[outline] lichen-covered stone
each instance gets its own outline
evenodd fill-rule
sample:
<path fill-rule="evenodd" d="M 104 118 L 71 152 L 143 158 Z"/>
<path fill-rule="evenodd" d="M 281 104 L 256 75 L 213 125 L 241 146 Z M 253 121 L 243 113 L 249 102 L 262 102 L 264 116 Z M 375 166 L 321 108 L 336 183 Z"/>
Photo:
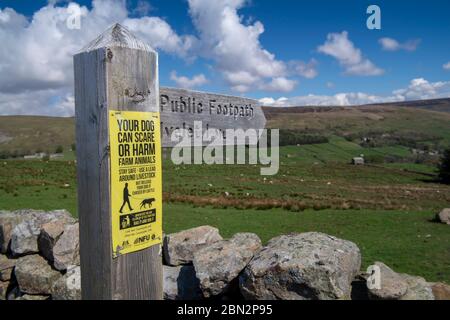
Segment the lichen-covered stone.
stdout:
<path fill-rule="evenodd" d="M 50 261 L 53 261 L 53 248 L 59 238 L 64 231 L 64 228 L 66 224 L 65 220 L 60 219 L 44 223 L 41 227 L 40 233 L 38 239 L 38 246 L 40 254 Z"/>
<path fill-rule="evenodd" d="M 6 282 L 0 281 L 0 300 L 6 300 L 7 298 L 7 291 L 9 286 L 9 282 Z"/>
<path fill-rule="evenodd" d="M 16 263 L 16 259 L 10 259 L 5 255 L 0 254 L 0 281 L 8 281 L 11 279 L 11 275 L 13 270 Z"/>
<path fill-rule="evenodd" d="M 240 276 L 239 282 L 242 295 L 248 300 L 261 299 L 274 299 L 291 300 L 318 299 L 322 300 L 335 299 L 350 299 L 352 281 L 360 269 L 361 259 L 360 251 L 354 243 L 321 233 L 313 232 L 299 234 L 283 235 L 270 240 L 266 247 L 259 251 L 253 258 Z"/>
<path fill-rule="evenodd" d="M 51 288 L 55 282 L 62 276 L 60 272 L 54 270 L 44 258 L 38 255 L 28 255 L 18 259 L 14 271 L 14 273 L 21 291 L 28 294 L 45 295 L 51 294 Z"/>
<path fill-rule="evenodd" d="M 15 299 L 16 300 L 49 300 L 50 298 L 50 296 L 46 295 L 32 295 L 26 294 L 21 296 L 20 296 Z"/>
<path fill-rule="evenodd" d="M 41 232 L 41 229 L 43 225 L 49 222 L 58 220 L 65 221 L 65 223 L 72 223 L 76 221 L 71 217 L 70 213 L 65 210 L 55 210 L 50 212 L 38 211 L 34 211 L 29 215 L 20 223 L 16 225 L 12 231 L 11 238 L 11 245 L 10 245 L 12 253 L 17 256 L 39 252 L 38 242 L 38 238 Z"/>
<path fill-rule="evenodd" d="M 416 276 L 412 276 L 407 274 L 402 274 L 403 279 L 407 282 L 408 288 L 406 294 L 401 297 L 400 300 L 435 300 L 431 286 L 424 278 Z"/>
<path fill-rule="evenodd" d="M 185 264 L 191 264 L 194 256 L 194 253 L 200 249 L 215 242 L 222 240 L 222 238 L 219 233 L 218 229 L 210 226 L 202 226 L 167 235 L 164 237 L 163 248 L 164 259 L 167 265 L 175 266 Z"/>
<path fill-rule="evenodd" d="M 382 262 L 375 262 L 374 265 L 379 271 L 379 288 L 371 287 L 368 288 L 369 296 L 371 299 L 390 300 L 395 300 L 400 298 L 405 295 L 408 289 L 408 284 L 404 278 L 399 274 L 395 272 Z"/>
<path fill-rule="evenodd" d="M 53 285 L 51 289 L 52 299 L 57 300 L 81 300 L 81 274 L 79 266 L 70 266 L 66 274 L 62 277 L 57 280 Z"/>
<path fill-rule="evenodd" d="M 441 210 L 439 214 L 437 216 L 438 220 L 442 223 L 446 223 L 444 224 L 450 225 L 450 208 L 446 208 L 442 210 Z"/>
<path fill-rule="evenodd" d="M 66 224 L 63 232 L 57 241 L 53 248 L 53 264 L 56 269 L 61 270 L 65 270 L 70 265 L 80 265 L 79 246 L 79 226 L 78 222 L 73 224 Z"/>
<path fill-rule="evenodd" d="M 442 283 L 430 283 L 435 300 L 450 300 L 450 286 L 446 284 Z"/>
<path fill-rule="evenodd" d="M 0 213 L 0 252 L 4 254 L 8 252 L 10 246 L 12 234 L 14 227 L 30 217 L 35 213 L 38 212 L 42 213 L 44 211 L 28 210 L 6 211 L 1 210 Z"/>
<path fill-rule="evenodd" d="M 237 284 L 237 281 L 233 282 L 239 274 L 246 266 L 255 254 L 262 246 L 261 241 L 257 235 L 252 233 L 238 233 L 229 240 L 222 240 L 205 247 L 194 253 L 194 257 L 193 264 L 195 268 L 197 278 L 199 279 L 201 288 L 205 297 L 215 296 L 223 293 L 229 290 L 229 286 L 233 283 Z"/>
<path fill-rule="evenodd" d="M 198 279 L 196 278 L 195 271 L 194 267 L 189 265 L 185 265 L 181 266 L 163 266 L 163 276 L 164 299 L 169 300 L 197 300 L 202 298 L 202 291 L 201 291 Z"/>

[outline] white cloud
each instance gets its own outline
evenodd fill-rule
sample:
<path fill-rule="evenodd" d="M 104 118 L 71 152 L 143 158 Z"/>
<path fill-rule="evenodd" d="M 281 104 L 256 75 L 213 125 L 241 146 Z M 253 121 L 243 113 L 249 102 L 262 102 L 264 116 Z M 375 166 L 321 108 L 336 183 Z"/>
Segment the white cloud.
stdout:
<path fill-rule="evenodd" d="M 242 85 L 236 84 L 238 85 L 231 86 L 231 90 L 239 93 L 243 93 L 242 94 L 247 92 L 251 90 L 251 87 L 247 85 Z"/>
<path fill-rule="evenodd" d="M 394 39 L 390 38 L 382 38 L 380 39 L 379 40 L 380 45 L 381 43 L 383 49 L 386 50 L 391 51 L 395 51 L 400 49 L 400 45 L 399 42 Z"/>
<path fill-rule="evenodd" d="M 401 50 L 411 51 L 415 51 L 419 45 L 421 41 L 422 40 L 418 39 L 409 40 L 403 43 L 401 43 L 396 40 L 392 38 L 385 37 L 380 39 L 379 38 L 379 42 L 382 47 L 383 50 L 388 51 L 397 51 L 403 49 Z"/>
<path fill-rule="evenodd" d="M 446 82 L 430 82 L 422 78 L 412 79 L 407 88 L 405 88 L 393 91 L 391 95 L 385 96 L 378 96 L 360 92 L 340 93 L 331 96 L 325 95 L 313 95 L 313 94 L 288 98 L 284 97 L 277 99 L 266 97 L 259 100 L 263 105 L 284 107 L 293 106 L 343 106 L 367 104 L 405 101 L 427 99 L 450 98 L 450 81 Z"/>
<path fill-rule="evenodd" d="M 69 6 L 78 7 L 82 15 L 80 30 L 66 28 L 66 21 L 70 14 L 65 7 L 56 7 L 50 4 L 35 12 L 30 22 L 23 16 L 8 8 L 0 11 L 0 42 L 3 46 L 0 50 L 0 87 L 2 91 L 38 90 L 61 87 L 71 85 L 73 80 L 72 61 L 72 55 L 97 36 L 114 22 L 119 21 L 141 37 L 155 48 L 171 53 L 184 56 L 192 41 L 191 37 L 179 37 L 164 20 L 156 17 L 145 17 L 137 19 L 127 19 L 128 13 L 124 1 L 104 0 L 93 0 L 91 11 L 74 3 L 70 3 Z"/>
<path fill-rule="evenodd" d="M 259 40 L 265 29 L 262 23 L 253 19 L 246 19 L 239 14 L 239 10 L 247 4 L 249 0 L 189 0 L 189 13 L 199 36 L 180 35 L 164 20 L 155 16 L 146 16 L 152 8 L 139 1 L 135 9 L 127 10 L 126 0 L 93 0 L 91 9 L 73 2 L 53 0 L 28 18 L 8 8 L 0 9 L 0 114 L 30 114 L 73 115 L 73 80 L 72 55 L 115 22 L 120 22 L 153 47 L 186 60 L 195 59 L 197 55 L 211 60 L 215 71 L 220 72 L 232 90 L 243 93 L 253 90 L 262 90 L 278 92 L 288 92 L 293 90 L 298 83 L 292 77 L 299 76 L 310 79 L 317 76 L 317 61 L 312 59 L 308 62 L 297 61 L 285 62 L 276 58 L 274 54 L 265 49 Z M 409 87 L 395 92 L 392 97 L 382 97 L 358 93 L 345 93 L 333 96 L 314 96 L 298 97 L 298 102 L 351 104 L 389 99 L 409 99 L 415 96 L 434 96 L 445 95 L 448 82 L 431 83 L 417 79 Z M 347 74 L 362 75 L 379 75 L 384 71 L 377 67 L 361 53 L 348 38 L 345 32 L 329 34 L 325 43 L 318 47 L 318 51 L 336 58 L 344 68 Z M 204 85 L 208 81 L 202 73 L 191 78 L 177 75 L 174 71 L 170 78 L 180 86 L 188 88 Z M 66 21 L 70 14 L 68 7 L 79 9 L 81 16 L 81 30 L 67 28 Z M 290 104 L 294 98 L 271 99 L 271 103 Z M 443 65 L 444 69 L 450 69 L 450 63 Z M 407 50 L 406 44 L 398 44 Z"/>
<path fill-rule="evenodd" d="M 331 33 L 327 35 L 327 39 L 325 43 L 318 47 L 318 51 L 331 56 L 338 60 L 341 65 L 345 68 L 345 73 L 350 75 L 369 76 L 375 76 L 383 74 L 384 71 L 376 66 L 369 60 L 363 57 L 361 50 L 355 47 L 353 43 L 348 38 L 348 31 L 344 31 L 341 33 Z"/>
<path fill-rule="evenodd" d="M 363 93 L 340 93 L 331 96 L 323 95 L 317 95 L 309 94 L 311 95 L 293 97 L 289 98 L 283 97 L 279 99 L 264 98 L 259 101 L 265 105 L 272 106 L 284 107 L 295 106 L 341 106 L 356 105 L 372 103 L 388 102 L 381 97 L 376 96 Z"/>
<path fill-rule="evenodd" d="M 207 83 L 208 83 L 208 81 L 204 74 L 200 74 L 196 75 L 191 78 L 189 78 L 185 76 L 178 76 L 176 72 L 172 71 L 170 75 L 170 79 L 176 83 L 179 87 L 183 88 L 188 89 L 201 86 Z"/>
<path fill-rule="evenodd" d="M 267 106 L 282 107 L 291 106 L 288 98 L 284 97 L 283 97 L 276 99 L 275 99 L 271 97 L 265 97 L 258 100 L 263 106 Z"/>
<path fill-rule="evenodd" d="M 262 90 L 280 92 L 288 92 L 292 91 L 297 83 L 295 80 L 291 80 L 284 77 L 276 77 L 278 78 L 274 78 L 268 83 L 262 84 L 260 88 Z"/>
<path fill-rule="evenodd" d="M 318 63 L 316 59 L 312 59 L 307 63 L 306 63 L 302 61 L 297 61 L 291 62 L 291 66 L 294 70 L 294 73 L 308 79 L 312 79 L 316 77 L 318 74 L 317 67 Z"/>
<path fill-rule="evenodd" d="M 150 3 L 146 1 L 142 0 L 139 0 L 137 3 L 136 7 L 132 10 L 132 13 L 137 15 L 140 16 L 147 16 L 151 11 L 153 9 Z"/>
<path fill-rule="evenodd" d="M 128 28 L 132 32 L 139 38 L 151 45 L 153 48 L 162 50 L 168 53 L 174 54 L 184 58 L 188 58 L 188 53 L 196 41 L 195 37 L 187 35 L 183 36 L 176 35 L 176 33 L 167 22 L 157 17 L 142 17 L 140 18 L 128 18 L 123 21 L 124 26 Z"/>
<path fill-rule="evenodd" d="M 443 69 L 446 70 L 450 70 L 450 61 L 448 62 L 447 63 L 443 65 Z"/>
<path fill-rule="evenodd" d="M 64 9 L 47 6 L 35 13 L 32 21 L 28 22 L 25 17 L 8 8 L 0 11 L 0 41 L 2 45 L 0 52 L 0 87 L 2 92 L 21 92 L 25 90 L 32 90 L 55 89 L 71 83 L 72 74 L 71 69 L 71 51 L 75 52 L 82 44 L 64 33 L 64 29 L 70 31 L 65 25 L 64 17 L 69 17 Z M 83 15 L 87 10 L 81 10 Z"/>
<path fill-rule="evenodd" d="M 239 71 L 232 72 L 228 71 L 224 71 L 223 74 L 225 79 L 230 83 L 235 85 L 237 84 L 241 85 L 250 86 L 258 82 L 259 81 L 259 77 L 247 71 L 241 70 Z"/>
<path fill-rule="evenodd" d="M 450 97 L 450 81 L 429 82 L 423 78 L 418 78 L 412 80 L 407 88 L 396 90 L 393 93 L 400 101 L 405 100 L 432 99 L 435 98 L 445 98 Z"/>
<path fill-rule="evenodd" d="M 275 58 L 274 54 L 263 48 L 259 39 L 265 28 L 261 22 L 248 19 L 244 23 L 244 18 L 238 15 L 238 10 L 247 4 L 247 0 L 189 0 L 189 11 L 199 36 L 178 34 L 165 20 L 155 16 L 147 16 L 152 8 L 143 1 L 138 1 L 136 7 L 128 10 L 125 0 L 93 0 L 91 8 L 67 1 L 52 0 L 28 18 L 10 8 L 0 9 L 0 92 L 2 96 L 0 114 L 27 113 L 32 110 L 38 113 L 47 113 L 47 106 L 42 106 L 42 112 L 24 105 L 22 110 L 16 109 L 21 105 L 14 101 L 14 92 L 21 100 L 24 92 L 32 99 L 36 94 L 36 100 L 44 101 L 43 95 L 58 91 L 59 96 L 65 96 L 73 91 L 73 79 L 72 56 L 93 39 L 115 22 L 121 23 L 156 49 L 175 55 L 189 61 L 201 56 L 214 61 L 213 68 L 222 74 L 226 82 L 233 91 L 242 92 L 263 88 L 285 92 L 293 89 L 296 82 L 292 80 L 286 63 Z M 68 29 L 67 20 L 75 10 L 81 13 L 81 29 Z M 299 64 L 298 75 L 311 78 L 315 76 L 314 63 Z M 200 76 L 192 79 L 177 76 L 178 82 L 186 86 L 200 85 L 204 80 Z M 56 109 L 62 114 L 67 112 Z"/>
<path fill-rule="evenodd" d="M 248 2 L 244 0 L 219 0 L 215 1 L 205 0 L 189 0 L 189 11 L 195 26 L 199 34 L 199 54 L 215 62 L 215 68 L 224 74 L 224 78 L 234 91 L 244 92 L 265 86 L 275 88 L 279 87 L 283 92 L 288 87 L 292 89 L 292 80 L 287 79 L 287 68 L 284 62 L 276 59 L 275 55 L 264 49 L 260 42 L 259 37 L 264 31 L 264 26 L 260 21 L 244 23 L 243 19 L 237 12 Z"/>
<path fill-rule="evenodd" d="M 74 96 L 64 88 L 60 89 L 50 89 L 29 91 L 25 91 L 18 93 L 4 93 L 0 92 L 0 114 L 17 115 L 37 115 L 60 116 L 73 116 L 74 112 Z"/>
<path fill-rule="evenodd" d="M 91 9 L 73 2 L 56 6 L 60 1 L 52 1 L 34 13 L 29 20 L 23 15 L 9 8 L 0 9 L 0 94 L 1 92 L 0 114 L 27 113 L 32 110 L 38 114 L 48 113 L 47 106 L 41 105 L 42 111 L 23 105 L 23 110 L 18 109 L 21 104 L 17 101 L 25 101 L 24 93 L 30 97 L 30 102 L 33 106 L 33 101 L 44 101 L 47 94 L 58 91 L 60 96 L 65 96 L 73 91 L 73 79 L 72 56 L 109 26 L 119 21 L 155 48 L 185 58 L 196 39 L 191 36 L 178 36 L 167 22 L 157 17 L 127 18 L 129 14 L 124 0 L 93 0 Z M 68 29 L 66 22 L 74 10 L 68 11 L 69 7 L 81 13 L 81 29 Z M 55 110 L 55 115 L 66 114 L 66 108 L 62 109 L 51 103 Z"/>

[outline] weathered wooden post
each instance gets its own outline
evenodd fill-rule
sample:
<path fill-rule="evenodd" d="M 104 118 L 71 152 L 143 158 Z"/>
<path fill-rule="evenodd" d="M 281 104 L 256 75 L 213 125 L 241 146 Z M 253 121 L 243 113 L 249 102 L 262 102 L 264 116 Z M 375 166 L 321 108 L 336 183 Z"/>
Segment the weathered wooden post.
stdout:
<path fill-rule="evenodd" d="M 83 299 L 162 299 L 162 261 L 160 253 L 161 233 L 161 160 L 160 155 L 158 55 L 153 49 L 133 36 L 128 30 L 117 24 L 106 31 L 74 57 L 78 193 L 78 209 L 80 225 L 81 279 Z"/>

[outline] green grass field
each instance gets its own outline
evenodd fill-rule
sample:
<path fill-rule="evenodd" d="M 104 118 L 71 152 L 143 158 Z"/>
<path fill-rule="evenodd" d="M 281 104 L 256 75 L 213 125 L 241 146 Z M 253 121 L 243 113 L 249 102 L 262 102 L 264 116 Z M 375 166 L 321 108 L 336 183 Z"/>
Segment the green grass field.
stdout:
<path fill-rule="evenodd" d="M 394 166 L 387 164 L 360 166 L 353 166 L 349 162 L 352 157 L 373 152 L 388 154 L 409 152 L 403 146 L 368 149 L 341 138 L 333 137 L 329 143 L 301 146 L 289 146 L 280 148 L 280 169 L 278 175 L 271 177 L 260 176 L 258 166 L 238 165 L 219 165 L 175 166 L 168 161 L 164 162 L 164 189 L 167 193 L 168 200 L 191 203 L 201 205 L 210 204 L 217 207 L 223 206 L 241 208 L 269 208 L 282 206 L 290 211 L 299 211 L 303 209 L 371 209 L 394 210 L 425 210 L 436 211 L 450 203 L 450 187 L 432 182 L 434 167 L 422 164 L 399 163 Z"/>
<path fill-rule="evenodd" d="M 279 113 L 268 114 L 268 120 L 267 127 L 274 128 L 295 129 L 308 131 L 313 130 L 318 133 L 329 135 L 363 134 L 370 132 L 397 133 L 403 134 L 407 136 L 412 136 L 420 134 L 427 136 L 439 138 L 439 144 L 443 146 L 450 146 L 450 113 L 441 112 L 412 108 L 385 106 L 365 106 L 367 107 L 347 108 L 322 112 L 314 112 L 298 113 L 303 108 L 298 108 L 292 109 L 288 108 Z"/>
<path fill-rule="evenodd" d="M 41 152 L 54 153 L 57 146 L 61 146 L 66 150 L 70 149 L 71 144 L 75 142 L 75 135 L 74 118 L 51 117 L 37 116 L 0 116 L 0 141 L 3 140 L 0 144 L 0 153 L 7 152 L 10 154 L 33 154 L 36 152 Z"/>
<path fill-rule="evenodd" d="M 341 136 L 349 134 L 360 135 L 369 132 L 398 133 L 408 136 L 423 135 L 435 138 L 439 146 L 450 146 L 450 112 L 438 112 L 433 110 L 449 111 L 450 99 L 443 99 L 438 101 L 428 101 L 416 102 L 421 109 L 410 107 L 402 107 L 391 105 L 342 108 L 325 112 L 297 112 L 306 108 L 285 108 L 280 112 L 280 108 L 275 108 L 276 112 L 269 112 L 265 111 L 267 119 L 267 128 L 295 129 L 308 131 L 312 130 L 320 134 Z M 19 153 L 32 154 L 38 151 L 54 152 L 57 145 L 63 146 L 64 150 L 69 150 L 71 145 L 75 142 L 75 125 L 73 117 L 65 118 L 38 116 L 0 116 L 0 155 L 6 152 L 10 154 Z"/>
<path fill-rule="evenodd" d="M 436 166 L 429 162 L 416 163 L 408 146 L 393 143 L 370 148 L 360 146 L 360 139 L 371 132 L 397 134 L 404 138 L 415 137 L 417 142 L 436 148 L 450 145 L 450 113 L 399 107 L 378 106 L 304 113 L 301 108 L 291 108 L 268 114 L 268 127 L 310 131 L 328 137 L 328 143 L 280 147 L 280 169 L 276 176 L 261 176 L 259 165 L 173 165 L 170 160 L 170 150 L 166 150 L 163 163 L 164 231 L 169 233 L 205 224 L 217 226 L 224 237 L 229 237 L 240 231 L 256 232 L 264 242 L 277 235 L 293 232 L 320 231 L 353 241 L 361 248 L 364 268 L 376 260 L 383 261 L 398 271 L 423 276 L 428 280 L 450 282 L 450 227 L 432 221 L 436 213 L 450 204 L 450 186 L 435 183 Z M 0 209 L 7 210 L 30 208 L 47 210 L 65 208 L 77 217 L 75 153 L 69 150 L 74 138 L 73 118 L 23 117 L 0 117 L 0 153 L 39 149 L 52 152 L 58 144 L 64 147 L 64 158 L 49 161 L 29 160 L 0 160 Z M 385 159 L 390 156 L 395 161 L 378 161 L 362 166 L 350 165 L 351 158 L 361 154 L 368 159 Z"/>
<path fill-rule="evenodd" d="M 442 281 L 450 283 L 450 234 L 448 227 L 431 221 L 436 212 L 450 203 L 450 186 L 434 183 L 431 175 L 435 170 L 431 166 L 409 163 L 385 164 L 374 166 L 353 166 L 348 163 L 352 156 L 370 152 L 405 152 L 404 147 L 391 147 L 387 150 L 369 150 L 340 138 L 334 138 L 325 144 L 302 146 L 289 146 L 280 148 L 280 170 L 277 176 L 263 178 L 259 173 L 259 166 L 247 165 L 187 165 L 175 166 L 168 159 L 163 162 L 164 216 L 164 230 L 168 233 L 206 224 L 218 227 L 223 236 L 228 237 L 239 231 L 256 232 L 264 242 L 277 235 L 293 232 L 316 231 L 327 233 L 356 242 L 362 251 L 364 267 L 377 260 L 383 261 L 399 271 L 423 276 L 430 281 Z M 7 160 L 0 162 L 0 201 L 2 209 L 10 210 L 22 208 L 49 209 L 66 208 L 76 216 L 76 165 L 74 160 L 63 160 L 50 161 L 22 160 Z M 73 154 L 67 153 L 64 159 L 73 159 Z"/>
<path fill-rule="evenodd" d="M 215 209 L 176 204 L 167 204 L 164 208 L 164 230 L 169 233 L 200 225 L 211 225 L 218 228 L 223 236 L 229 237 L 238 232 L 253 232 L 259 235 L 264 243 L 277 235 L 296 232 L 319 231 L 355 242 L 360 248 L 363 258 L 363 269 L 375 261 L 382 261 L 391 266 L 397 271 L 423 276 L 430 281 L 442 281 L 450 283 L 450 233 L 447 226 L 429 221 L 433 216 L 430 212 L 412 211 L 354 210 L 324 210 L 316 211 L 309 209 L 302 212 L 290 212 L 282 209 L 262 210 Z"/>

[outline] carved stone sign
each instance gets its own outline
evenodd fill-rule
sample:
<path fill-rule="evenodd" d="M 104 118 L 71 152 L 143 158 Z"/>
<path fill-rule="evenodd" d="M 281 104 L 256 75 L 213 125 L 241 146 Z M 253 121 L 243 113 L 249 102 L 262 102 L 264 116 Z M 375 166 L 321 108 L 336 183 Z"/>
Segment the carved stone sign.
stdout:
<path fill-rule="evenodd" d="M 196 128 L 197 130 L 200 120 L 202 133 L 209 129 L 214 129 L 218 130 L 224 139 L 222 144 L 226 145 L 226 129 L 263 129 L 265 125 L 266 121 L 264 114 L 258 101 L 246 98 L 181 89 L 160 87 L 161 134 L 163 147 L 170 147 L 175 145 L 178 141 L 171 141 L 171 136 L 174 131 L 178 129 L 185 129 L 188 133 L 193 135 Z"/>

